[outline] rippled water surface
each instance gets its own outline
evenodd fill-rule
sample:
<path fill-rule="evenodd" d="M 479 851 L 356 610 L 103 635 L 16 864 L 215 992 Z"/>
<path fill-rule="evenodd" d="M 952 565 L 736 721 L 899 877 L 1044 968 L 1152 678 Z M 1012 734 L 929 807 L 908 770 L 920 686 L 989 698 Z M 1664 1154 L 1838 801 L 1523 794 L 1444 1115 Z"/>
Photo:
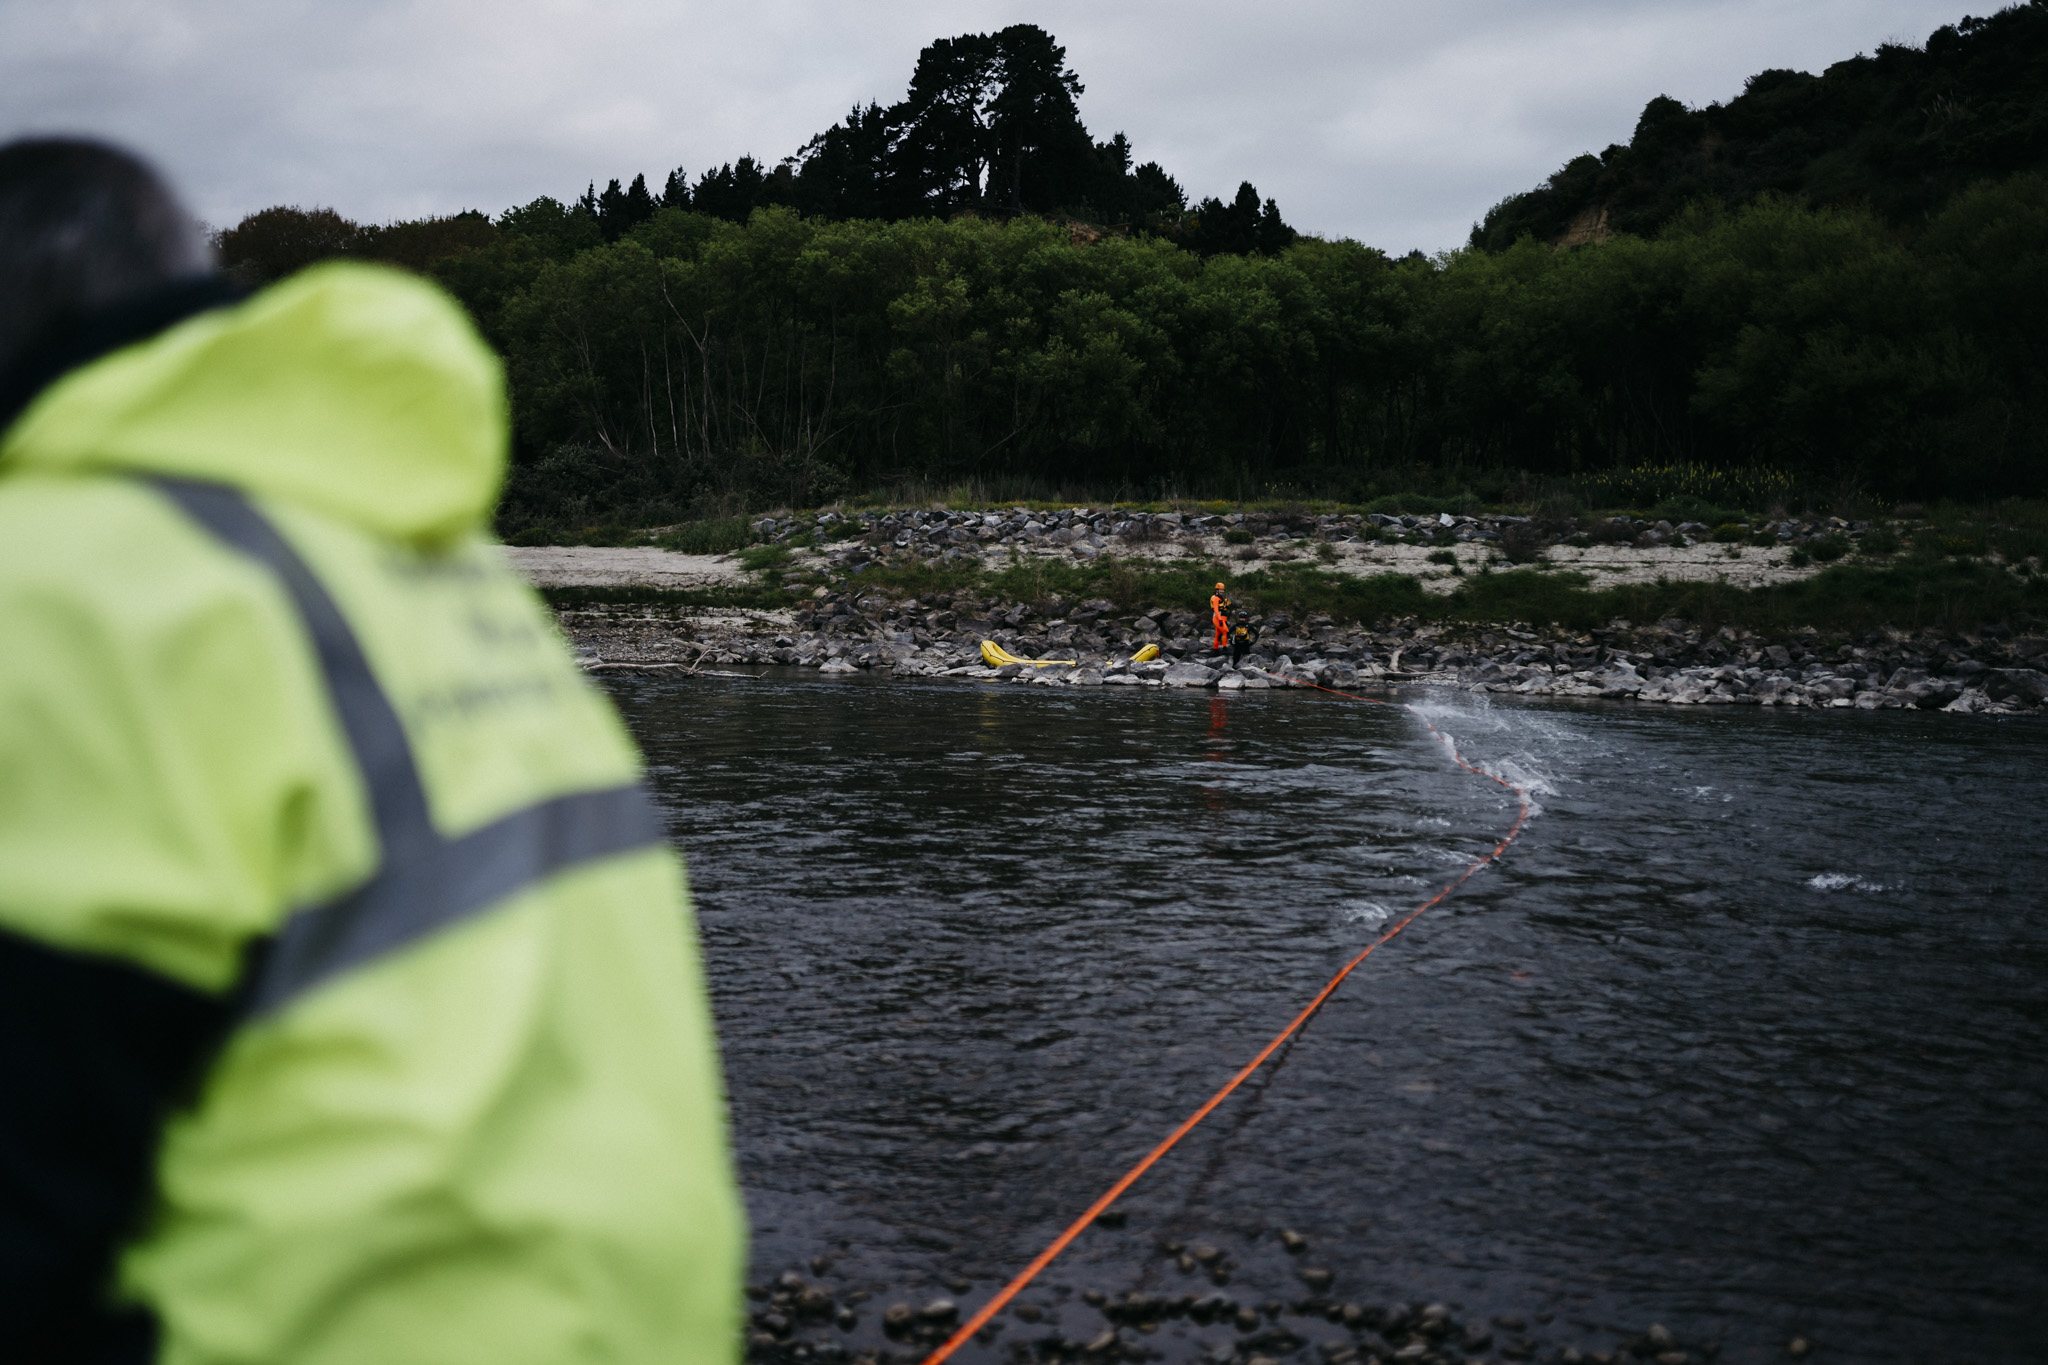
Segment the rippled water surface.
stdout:
<path fill-rule="evenodd" d="M 1209 1292 L 1156 1251 L 1162 1241 L 1214 1241 L 1238 1264 L 1228 1292 L 1244 1301 L 1299 1297 L 1302 1260 L 1335 1270 L 1338 1300 L 1453 1302 L 1462 1317 L 1523 1316 L 1541 1348 L 1606 1349 L 1655 1321 L 1734 1360 L 1777 1360 L 1797 1332 L 1838 1361 L 2048 1360 L 2048 875 L 2048 726 L 1912 714 L 1503 705 L 1432 692 L 1412 697 L 1472 758 L 1529 781 L 1542 810 L 1508 856 L 1370 960 L 1294 1044 L 1127 1195 L 1125 1226 L 1091 1229 L 1028 1296 L 1082 1336 L 1101 1324 L 1074 1297 L 1083 1289 Z M 834 1254 L 830 1284 L 917 1303 L 942 1292 L 978 1304 L 1271 1037 L 1352 951 L 1499 837 L 1514 811 L 1501 789 L 1455 769 L 1412 714 L 1316 695 L 1053 689 L 792 676 L 761 681 L 629 679 L 611 687 L 648 756 L 695 883 L 761 1277 Z M 1187 1361 L 1231 1332 L 1176 1323 L 1144 1344 Z M 1311 1239 L 1305 1259 L 1282 1253 L 1280 1227 Z M 866 1320 L 850 1343 L 881 1342 Z"/>

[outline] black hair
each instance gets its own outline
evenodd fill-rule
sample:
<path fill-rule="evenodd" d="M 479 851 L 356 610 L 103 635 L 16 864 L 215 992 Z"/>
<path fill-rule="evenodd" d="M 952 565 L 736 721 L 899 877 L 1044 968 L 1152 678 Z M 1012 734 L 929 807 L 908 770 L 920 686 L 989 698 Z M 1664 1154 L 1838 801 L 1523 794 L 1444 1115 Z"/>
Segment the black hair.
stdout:
<path fill-rule="evenodd" d="M 81 336 L 88 333 L 105 339 L 109 314 L 138 309 L 159 329 L 175 318 L 161 319 L 169 295 L 190 295 L 213 271 L 213 253 L 204 231 L 154 169 L 130 153 L 95 141 L 64 138 L 22 139 L 0 147 L 0 377 L 0 423 L 54 376 L 49 367 L 60 352 L 76 365 Z M 115 330 L 133 333 L 133 320 Z"/>

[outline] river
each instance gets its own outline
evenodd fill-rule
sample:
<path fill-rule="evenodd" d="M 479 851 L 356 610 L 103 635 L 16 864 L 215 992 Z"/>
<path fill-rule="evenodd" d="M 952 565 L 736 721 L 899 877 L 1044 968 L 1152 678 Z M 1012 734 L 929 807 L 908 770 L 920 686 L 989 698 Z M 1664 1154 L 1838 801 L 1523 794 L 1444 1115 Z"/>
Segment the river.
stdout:
<path fill-rule="evenodd" d="M 1371 959 L 1290 1047 L 1126 1196 L 1124 1225 L 1092 1228 L 1025 1296 L 1078 1341 L 1104 1326 L 1080 1291 L 1218 1292 L 1160 1252 L 1162 1243 L 1214 1243 L 1240 1302 L 1299 1298 L 1305 1263 L 1333 1271 L 1332 1300 L 1450 1304 L 1460 1321 L 1511 1320 L 1494 1345 L 1605 1352 L 1654 1323 L 1728 1361 L 1778 1361 L 1798 1335 L 1840 1361 L 2038 1361 L 2048 1356 L 2048 726 L 1915 713 L 1544 704 L 1419 691 L 1411 699 L 1474 759 L 1527 783 L 1539 812 L 1509 854 Z M 1273 1035 L 1351 953 L 1498 839 L 1514 816 L 1511 796 L 1457 769 L 1411 713 L 1324 696 L 893 682 L 792 672 L 765 680 L 627 678 L 606 683 L 640 741 L 694 882 L 760 1279 L 788 1271 L 873 1295 L 846 1344 L 879 1346 L 878 1309 L 944 1295 L 975 1307 Z M 1222 1356 L 1233 1329 L 1174 1320 L 1141 1343 L 1167 1362 Z M 1006 1335 L 957 1359 L 995 1362 L 1026 1329 L 1006 1321 Z M 1283 1227 L 1309 1239 L 1299 1256 L 1278 1245 Z"/>

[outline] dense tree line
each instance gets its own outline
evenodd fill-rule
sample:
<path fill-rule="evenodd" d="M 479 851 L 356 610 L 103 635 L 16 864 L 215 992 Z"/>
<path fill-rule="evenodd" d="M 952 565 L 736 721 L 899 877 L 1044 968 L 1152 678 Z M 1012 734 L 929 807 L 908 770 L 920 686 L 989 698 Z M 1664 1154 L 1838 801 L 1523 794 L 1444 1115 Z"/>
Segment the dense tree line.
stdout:
<path fill-rule="evenodd" d="M 423 272 L 437 262 L 473 250 L 490 248 L 501 240 L 500 226 L 480 212 L 468 211 L 451 216 L 367 226 L 345 218 L 332 209 L 277 206 L 250 214 L 215 239 L 223 265 L 252 285 L 273 281 L 322 259 L 345 257 L 378 260 Z M 592 232 L 589 245 L 600 239 Z"/>
<path fill-rule="evenodd" d="M 1850 482 L 1890 496 L 2042 491 L 2048 463 L 2048 360 L 2039 319 L 2048 308 L 2048 177 L 2036 172 L 1965 190 L 1908 244 L 1868 209 L 1820 209 L 1769 196 L 1737 211 L 1698 205 L 1654 236 L 1562 253 L 1528 238 L 1510 250 L 1395 259 L 1354 242 L 1300 241 L 1274 256 L 1190 253 L 1155 237 L 1079 239 L 1066 227 L 1031 218 L 828 222 L 767 208 L 742 225 L 668 209 L 616 242 L 551 255 L 525 242 L 442 262 L 439 275 L 476 312 L 509 362 L 521 452 L 507 521 L 659 521 L 695 504 L 804 504 L 897 480 L 1029 477 L 1053 486 L 1152 494 L 1163 485 L 1243 495 L 1281 483 L 1350 497 L 1495 468 L 1560 479 L 1631 464 L 1673 462 L 1776 467 L 1825 492 Z"/>
<path fill-rule="evenodd" d="M 1868 208 L 1819 208 L 1768 195 L 1738 210 L 1696 204 L 1657 233 L 1561 252 L 1527 237 L 1509 250 L 1394 259 L 1357 243 L 1301 240 L 1273 255 L 1189 252 L 1158 236 L 1091 236 L 1038 217 L 829 221 L 771 207 L 740 223 L 668 207 L 608 244 L 574 205 L 533 204 L 481 227 L 482 241 L 427 265 L 471 310 L 509 363 L 519 451 L 508 521 L 664 521 L 698 505 L 806 503 L 900 479 L 1029 479 L 1086 490 L 1260 492 L 1276 484 L 1350 496 L 1506 469 L 1557 479 L 1646 463 L 1771 466 L 1824 493 L 1849 482 L 1890 496 L 2048 492 L 2048 175 L 2036 171 L 1968 188 L 1908 239 Z M 383 231 L 372 241 L 393 253 L 480 228 L 461 217 Z"/>
<path fill-rule="evenodd" d="M 1780 68 L 1755 74 L 1735 99 L 1694 111 L 1664 95 L 1648 102 L 1628 144 L 1577 157 L 1532 191 L 1510 197 L 1492 209 L 1472 233 L 1472 245 L 1502 251 L 1527 234 L 1548 242 L 1598 240 L 1616 232 L 1648 236 L 1703 198 L 1736 208 L 1768 193 L 1796 197 L 1815 204 L 1862 204 L 1892 225 L 1916 231 L 1967 184 L 2048 165 L 2048 0 L 2028 0 L 1986 18 L 1970 18 L 1934 31 L 1922 49 L 1894 43 L 1834 64 L 1819 76 Z"/>
<path fill-rule="evenodd" d="M 808 503 L 897 481 L 1019 480 L 1092 491 L 1258 493 L 1281 487 L 1352 497 L 1509 471 L 1541 483 L 1665 463 L 1772 472 L 1770 485 L 1918 496 L 2048 492 L 2048 158 L 2039 153 L 2041 86 L 2014 82 L 2037 64 L 2044 0 L 1938 32 L 1926 53 L 1893 48 L 1797 82 L 1762 77 L 1724 111 L 1654 107 L 1631 145 L 1600 160 L 1599 200 L 1560 182 L 1496 209 L 1464 252 L 1394 259 L 1356 242 L 1299 239 L 1252 187 L 1174 217 L 1181 190 L 1156 164 L 1133 168 L 1127 142 L 1093 143 L 1077 118 L 1080 86 L 1051 37 L 1026 25 L 927 47 L 903 102 L 860 109 L 772 171 L 746 157 L 691 180 L 679 171 L 505 211 L 364 228 L 326 210 L 266 209 L 222 236 L 229 264 L 258 281 L 336 253 L 392 261 L 433 274 L 467 305 L 508 362 L 518 444 L 506 524 L 669 521 L 701 507 Z M 1903 151 L 1874 109 L 1909 108 L 1944 79 L 1965 111 Z M 1860 175 L 1889 194 L 1819 193 L 1822 165 L 1846 185 Z M 1808 92 L 1806 123 L 1770 122 L 1794 85 Z M 1814 130 L 1867 124 L 1855 157 Z M 1555 240 L 1592 205 L 1608 213 L 1604 229 Z M 1709 169 L 1692 182 L 1656 169 L 1665 155 Z M 2015 165 L 2019 172 L 1969 179 L 1970 167 Z"/>

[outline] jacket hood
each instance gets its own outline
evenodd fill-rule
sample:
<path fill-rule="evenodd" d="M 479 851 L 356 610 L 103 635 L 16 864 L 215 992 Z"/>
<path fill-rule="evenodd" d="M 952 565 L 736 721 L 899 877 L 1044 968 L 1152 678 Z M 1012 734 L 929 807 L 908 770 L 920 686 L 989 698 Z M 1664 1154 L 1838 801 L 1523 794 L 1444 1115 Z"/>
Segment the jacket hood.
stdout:
<path fill-rule="evenodd" d="M 329 264 L 308 269 L 234 306 L 207 311 L 68 373 L 39 395 L 0 439 L 0 474 L 19 470 L 160 473 L 232 483 L 258 494 L 296 502 L 389 537 L 429 542 L 446 540 L 487 525 L 503 480 L 508 429 L 502 367 L 458 305 L 433 286 L 396 270 L 353 264 Z"/>

